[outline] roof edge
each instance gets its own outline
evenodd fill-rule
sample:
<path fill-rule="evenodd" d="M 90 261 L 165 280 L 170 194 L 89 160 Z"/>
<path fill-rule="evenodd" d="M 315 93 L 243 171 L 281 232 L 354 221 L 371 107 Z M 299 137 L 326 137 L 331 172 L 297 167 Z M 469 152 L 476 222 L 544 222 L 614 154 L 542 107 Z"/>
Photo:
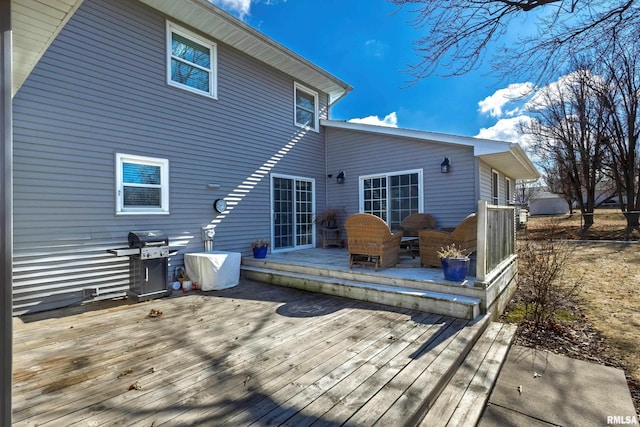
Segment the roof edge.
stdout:
<path fill-rule="evenodd" d="M 466 146 L 475 146 L 474 142 L 479 140 L 474 138 L 426 131 L 403 128 L 383 126 L 350 122 L 342 120 L 321 120 L 320 124 L 326 127 L 331 128 L 341 129 L 387 135 L 409 138 L 428 140 L 435 142 L 440 142 Z"/>
<path fill-rule="evenodd" d="M 473 147 L 474 151 L 474 157 L 480 158 L 487 157 L 498 154 L 508 154 L 522 169 L 522 179 L 537 179 L 541 176 L 524 150 L 518 143 L 492 140 L 431 132 L 393 127 L 389 127 L 334 120 L 321 120 L 321 125 L 330 128 L 361 132 L 365 132 L 382 135 L 424 140 L 439 143 L 452 144 L 464 146 Z"/>
<path fill-rule="evenodd" d="M 173 8 L 175 0 L 137 0 L 148 6 L 163 13 L 171 18 L 176 19 L 261 61 L 278 69 L 307 84 L 317 81 L 322 81 L 322 85 L 313 84 L 313 86 L 324 91 L 330 95 L 330 105 L 336 102 L 352 90 L 352 86 L 254 28 L 217 6 L 206 0 L 188 0 L 181 2 L 179 10 L 180 16 Z M 218 21 L 221 25 L 216 25 L 214 30 L 205 28 L 202 23 L 202 13 L 209 14 L 213 19 Z M 240 40 L 232 29 L 234 28 L 247 36 L 249 40 Z M 248 51 L 247 46 L 251 46 L 252 51 Z M 298 66 L 298 71 L 291 71 Z"/>

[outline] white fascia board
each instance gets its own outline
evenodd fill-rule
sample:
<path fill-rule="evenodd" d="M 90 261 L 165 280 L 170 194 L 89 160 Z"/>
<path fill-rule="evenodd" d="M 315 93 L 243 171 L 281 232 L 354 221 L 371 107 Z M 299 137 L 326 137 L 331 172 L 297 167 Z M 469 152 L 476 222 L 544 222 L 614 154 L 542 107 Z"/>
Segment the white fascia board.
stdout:
<path fill-rule="evenodd" d="M 438 133 L 409 129 L 348 122 L 336 120 L 321 120 L 321 125 L 330 128 L 342 129 L 352 131 L 365 132 L 404 138 L 416 139 L 434 142 L 475 147 L 475 138 Z"/>

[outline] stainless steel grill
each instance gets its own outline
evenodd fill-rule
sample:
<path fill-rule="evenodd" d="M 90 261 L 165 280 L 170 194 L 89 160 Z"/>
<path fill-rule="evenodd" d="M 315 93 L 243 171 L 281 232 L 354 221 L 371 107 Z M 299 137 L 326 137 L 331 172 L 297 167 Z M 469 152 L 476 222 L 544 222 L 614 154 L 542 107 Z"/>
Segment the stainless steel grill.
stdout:
<path fill-rule="evenodd" d="M 163 297 L 168 295 L 172 292 L 168 288 L 168 258 L 170 254 L 169 239 L 163 232 L 156 230 L 148 231 L 131 231 L 128 235 L 129 248 L 119 248 L 108 251 L 118 256 L 129 256 L 130 284 L 128 296 L 140 301 Z"/>

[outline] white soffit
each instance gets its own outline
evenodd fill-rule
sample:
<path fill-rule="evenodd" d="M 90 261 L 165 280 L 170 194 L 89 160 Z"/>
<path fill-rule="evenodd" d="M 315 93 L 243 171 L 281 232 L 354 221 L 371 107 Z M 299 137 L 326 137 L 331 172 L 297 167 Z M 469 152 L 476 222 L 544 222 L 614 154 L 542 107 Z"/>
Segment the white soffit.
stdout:
<path fill-rule="evenodd" d="M 214 5 L 206 0 L 138 0 L 143 3 L 167 15 L 170 19 L 174 19 L 188 25 L 217 40 L 233 47 L 293 77 L 300 82 L 329 94 L 331 105 L 352 89 L 349 85 L 307 60 Z"/>
<path fill-rule="evenodd" d="M 540 174 L 528 157 L 518 144 L 513 144 L 508 151 L 477 155 L 480 160 L 509 177 L 515 179 L 522 179 L 527 180 L 540 178 Z"/>
<path fill-rule="evenodd" d="M 13 95 L 19 89 L 56 36 L 75 12 L 83 0 L 11 0 L 11 8 L 13 51 L 12 59 Z"/>

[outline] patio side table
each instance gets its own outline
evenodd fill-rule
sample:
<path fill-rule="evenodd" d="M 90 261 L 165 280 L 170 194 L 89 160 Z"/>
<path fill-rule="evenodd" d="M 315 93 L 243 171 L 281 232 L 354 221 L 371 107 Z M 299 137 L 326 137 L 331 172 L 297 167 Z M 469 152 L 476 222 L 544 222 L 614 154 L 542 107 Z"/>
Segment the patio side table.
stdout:
<path fill-rule="evenodd" d="M 415 259 L 415 255 L 414 251 L 416 246 L 416 244 L 418 241 L 418 237 L 409 236 L 407 237 L 402 237 L 401 240 L 401 249 L 403 253 L 403 254 L 407 254 L 412 256 L 413 259 Z"/>
<path fill-rule="evenodd" d="M 325 248 L 328 246 L 335 246 L 342 247 L 341 234 L 341 228 L 325 228 L 321 228 L 322 243 L 322 247 Z"/>

